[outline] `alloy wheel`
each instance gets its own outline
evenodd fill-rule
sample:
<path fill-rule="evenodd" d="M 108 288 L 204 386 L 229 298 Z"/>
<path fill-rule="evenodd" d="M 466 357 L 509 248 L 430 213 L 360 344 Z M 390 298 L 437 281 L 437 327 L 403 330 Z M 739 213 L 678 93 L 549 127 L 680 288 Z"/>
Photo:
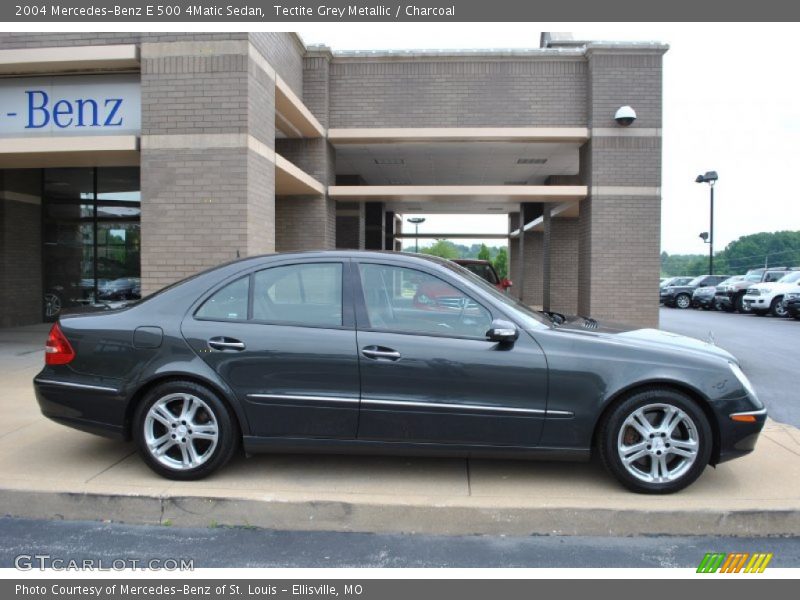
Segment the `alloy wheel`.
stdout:
<path fill-rule="evenodd" d="M 679 308 L 684 309 L 688 308 L 690 306 L 691 302 L 690 298 L 685 295 L 681 295 L 676 299 L 676 303 Z"/>
<path fill-rule="evenodd" d="M 676 406 L 658 403 L 647 405 L 637 409 L 626 418 L 619 431 L 617 443 L 617 451 L 622 464 L 627 472 L 639 480 L 648 483 L 666 483 L 678 480 L 690 470 L 697 459 L 700 443 L 697 426 L 688 414 Z"/>
<path fill-rule="evenodd" d="M 53 318 L 59 315 L 62 309 L 61 300 L 57 294 L 51 293 L 46 293 L 44 296 L 45 316 L 48 318 Z"/>
<path fill-rule="evenodd" d="M 148 452 L 159 463 L 173 470 L 185 470 L 194 469 L 206 463 L 213 455 L 219 440 L 219 427 L 216 416 L 208 404 L 196 395 L 181 393 L 171 393 L 157 400 L 149 409 L 144 420 L 144 438 Z"/>

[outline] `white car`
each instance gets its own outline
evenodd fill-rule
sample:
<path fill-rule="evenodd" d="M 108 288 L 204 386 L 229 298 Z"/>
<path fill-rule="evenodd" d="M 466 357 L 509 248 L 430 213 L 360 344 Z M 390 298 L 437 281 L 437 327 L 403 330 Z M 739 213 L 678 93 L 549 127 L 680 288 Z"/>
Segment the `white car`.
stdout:
<path fill-rule="evenodd" d="M 770 313 L 777 317 L 787 317 L 787 310 L 783 303 L 784 294 L 789 293 L 800 292 L 800 271 L 790 271 L 776 282 L 768 283 L 759 283 L 748 288 L 742 302 L 748 305 L 753 312 L 759 315 Z"/>

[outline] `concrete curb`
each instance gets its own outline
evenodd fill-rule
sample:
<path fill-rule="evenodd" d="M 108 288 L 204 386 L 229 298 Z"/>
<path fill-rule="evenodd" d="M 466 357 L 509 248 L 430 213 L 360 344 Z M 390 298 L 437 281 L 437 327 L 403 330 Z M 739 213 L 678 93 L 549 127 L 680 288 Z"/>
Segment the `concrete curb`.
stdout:
<path fill-rule="evenodd" d="M 193 527 L 239 526 L 286 530 L 371 532 L 376 533 L 418 533 L 448 535 L 497 535 L 518 536 L 541 535 L 628 536 L 645 535 L 694 535 L 766 537 L 800 535 L 800 510 L 789 509 L 745 510 L 625 510 L 582 508 L 524 507 L 492 507 L 464 504 L 411 504 L 318 500 L 244 499 L 212 497 L 125 495 L 92 493 L 54 492 L 0 489 L 0 503 L 6 516 L 45 519 L 82 520 L 100 520 L 138 524 L 156 524 Z"/>

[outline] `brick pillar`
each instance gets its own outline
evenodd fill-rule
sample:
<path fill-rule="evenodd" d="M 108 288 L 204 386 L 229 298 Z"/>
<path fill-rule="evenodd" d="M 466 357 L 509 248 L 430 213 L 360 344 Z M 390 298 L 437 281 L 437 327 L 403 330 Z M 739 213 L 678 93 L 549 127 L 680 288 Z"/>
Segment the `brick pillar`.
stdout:
<path fill-rule="evenodd" d="M 336 249 L 336 203 L 326 194 L 316 196 L 305 196 L 279 197 L 276 202 L 276 221 L 277 251 L 285 251 L 316 249 Z M 276 139 L 276 151 L 327 187 L 335 183 L 335 149 L 323 138 L 309 139 Z M 307 52 L 303 59 L 303 102 L 323 127 L 327 127 L 329 120 L 329 73 L 331 53 L 325 50 Z"/>
<path fill-rule="evenodd" d="M 145 43 L 141 44 L 142 114 L 141 167 L 142 195 L 142 292 L 149 293 L 180 278 L 238 257 L 273 251 L 275 246 L 274 167 L 272 152 L 274 145 L 274 78 L 261 62 L 252 58 L 247 34 L 231 34 L 231 39 L 168 43 Z"/>
<path fill-rule="evenodd" d="M 625 48 L 596 44 L 589 46 L 586 52 L 589 64 L 589 121 L 593 137 L 581 151 L 582 173 L 590 191 L 589 197 L 581 203 L 579 222 L 579 312 L 601 318 L 623 321 L 644 326 L 658 326 L 658 306 L 654 292 L 657 288 L 660 264 L 661 162 L 662 58 L 665 48 L 656 45 Z M 631 105 L 639 117 L 629 129 L 618 126 L 613 118 L 616 111 L 622 105 Z"/>
<path fill-rule="evenodd" d="M 550 309 L 564 314 L 576 314 L 578 310 L 578 238 L 579 226 L 577 218 L 556 218 L 551 219 L 550 226 L 551 231 L 549 256 L 550 272 L 549 290 L 550 296 Z"/>

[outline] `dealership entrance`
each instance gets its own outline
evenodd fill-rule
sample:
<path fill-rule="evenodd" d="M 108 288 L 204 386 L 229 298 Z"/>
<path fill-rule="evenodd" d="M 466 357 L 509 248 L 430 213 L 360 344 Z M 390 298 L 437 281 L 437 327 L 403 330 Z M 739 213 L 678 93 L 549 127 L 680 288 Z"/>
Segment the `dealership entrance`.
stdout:
<path fill-rule="evenodd" d="M 18 273 L 19 288 L 4 291 L 32 310 L 38 310 L 44 320 L 54 320 L 63 309 L 139 298 L 141 294 L 140 277 L 140 188 L 138 167 L 82 167 L 77 168 L 19 169 L 0 170 L 5 195 L 4 210 L 10 213 L 6 222 L 14 225 L 4 232 L 7 251 L 4 257 L 4 270 Z"/>
<path fill-rule="evenodd" d="M 140 271 L 140 212 L 139 169 L 134 167 L 44 169 L 42 173 L 43 186 L 42 196 L 43 316 L 48 320 L 56 318 L 63 308 L 141 298 Z"/>

